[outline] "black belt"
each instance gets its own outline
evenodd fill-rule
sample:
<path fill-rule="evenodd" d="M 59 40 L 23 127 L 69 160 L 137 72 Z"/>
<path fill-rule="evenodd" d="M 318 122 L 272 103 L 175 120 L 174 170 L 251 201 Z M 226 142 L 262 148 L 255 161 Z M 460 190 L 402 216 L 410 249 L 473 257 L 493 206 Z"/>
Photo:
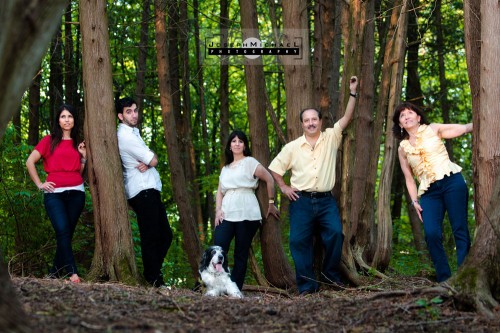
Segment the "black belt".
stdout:
<path fill-rule="evenodd" d="M 323 192 L 312 192 L 300 191 L 297 193 L 301 196 L 302 196 L 310 198 L 320 198 L 332 196 L 332 195 L 331 191 Z"/>

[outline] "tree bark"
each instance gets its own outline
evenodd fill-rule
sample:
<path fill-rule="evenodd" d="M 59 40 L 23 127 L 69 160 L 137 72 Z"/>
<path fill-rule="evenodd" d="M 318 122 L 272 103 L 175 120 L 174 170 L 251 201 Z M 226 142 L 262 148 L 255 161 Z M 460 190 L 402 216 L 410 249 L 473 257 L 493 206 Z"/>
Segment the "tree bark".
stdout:
<path fill-rule="evenodd" d="M 168 157 L 170 168 L 172 185 L 174 192 L 174 198 L 179 210 L 181 228 L 183 232 L 183 246 L 188 258 L 194 278 L 197 279 L 198 275 L 198 266 L 200 255 L 202 251 L 200 242 L 197 233 L 197 227 L 193 209 L 192 209 L 185 176 L 181 160 L 179 158 L 180 154 L 180 150 L 178 146 L 176 121 L 173 110 L 170 79 L 169 60 L 167 50 L 167 37 L 165 17 L 166 0 L 155 0 L 155 36 L 157 55 L 160 100 L 165 137 L 168 153 Z"/>
<path fill-rule="evenodd" d="M 40 111 L 40 90 L 41 76 L 41 71 L 35 75 L 29 89 L 29 113 L 28 117 L 29 121 L 28 130 L 28 144 L 34 146 L 38 143 L 39 139 L 39 133 L 40 119 L 39 115 Z"/>
<path fill-rule="evenodd" d="M 438 64 L 439 84 L 440 89 L 438 98 L 440 102 L 442 114 L 443 123 L 451 123 L 450 114 L 451 105 L 447 97 L 448 83 L 446 78 L 445 61 L 445 52 L 446 48 L 444 39 L 442 21 L 442 0 L 436 0 L 435 4 L 436 4 L 434 12 L 435 16 L 436 36 L 436 48 Z M 445 144 L 450 160 L 454 161 L 453 146 L 452 140 L 445 140 Z"/>
<path fill-rule="evenodd" d="M 350 272 L 350 276 L 357 277 L 356 265 L 366 270 L 370 269 L 364 257 L 365 250 L 369 244 L 371 223 L 374 214 L 369 215 L 365 210 L 372 210 L 374 198 L 367 190 L 371 187 L 375 188 L 376 175 L 369 176 L 370 170 L 366 167 L 373 154 L 378 154 L 377 146 L 373 144 L 374 66 L 373 58 L 375 50 L 374 37 L 374 1 L 366 1 L 364 2 L 353 2 L 345 10 L 344 18 L 348 20 L 344 25 L 344 36 L 348 36 L 348 40 L 345 45 L 345 70 L 341 92 L 341 100 L 348 100 L 348 82 L 351 75 L 357 75 L 361 83 L 359 87 L 359 95 L 356 105 L 357 111 L 354 115 L 352 122 L 345 131 L 344 142 L 342 148 L 342 163 L 341 172 L 342 176 L 337 178 L 343 187 L 340 196 L 340 207 L 343 220 L 345 239 L 343 258 L 343 263 Z M 339 110 L 345 110 L 345 102 L 344 102 Z"/>
<path fill-rule="evenodd" d="M 220 107 L 220 121 L 219 119 L 220 129 L 219 133 L 220 141 L 223 146 L 229 137 L 229 74 L 228 57 L 220 57 L 220 87 L 219 91 Z M 229 15 L 228 0 L 220 0 L 220 11 L 219 26 L 221 37 L 221 43 L 227 43 L 228 39 L 228 34 L 230 26 Z M 220 154 L 220 166 L 224 166 L 224 154 Z"/>
<path fill-rule="evenodd" d="M 391 19 L 391 25 L 398 26 L 395 31 L 394 40 L 387 43 L 386 48 L 390 48 L 389 53 L 388 64 L 390 72 L 390 86 L 388 100 L 388 109 L 386 119 L 386 124 L 384 154 L 384 160 L 380 177 L 377 208 L 377 243 L 373 262 L 373 266 L 384 270 L 388 267 L 392 251 L 391 243 L 392 235 L 392 221 L 390 211 L 390 197 L 392 177 L 397 154 L 397 150 L 396 141 L 392 132 L 391 122 L 395 107 L 400 103 L 404 68 L 405 50 L 405 45 L 408 19 L 407 6 L 407 0 L 401 0 L 401 7 L 396 2 L 394 7 Z"/>
<path fill-rule="evenodd" d="M 51 129 L 53 126 L 55 110 L 63 104 L 63 88 L 62 51 L 63 47 L 62 42 L 61 21 L 59 21 L 60 26 L 53 38 L 50 49 L 49 74 L 49 99 L 50 125 Z"/>
<path fill-rule="evenodd" d="M 28 88 L 54 33 L 58 26 L 59 20 L 67 3 L 67 0 L 49 0 L 42 2 L 27 0 L 2 0 L 0 4 L 0 103 L 2 107 L 0 114 L 0 138 L 4 133 L 7 125 L 14 113 L 18 110 L 23 93 Z M 0 331 L 19 332 L 31 332 L 28 321 L 13 289 L 9 276 L 0 253 Z"/>
<path fill-rule="evenodd" d="M 2 0 L 0 4 L 0 85 L 0 102 L 3 110 L 0 114 L 0 137 L 4 134 L 5 129 L 13 114 L 18 109 L 19 103 L 24 92 L 28 87 L 41 62 L 42 57 L 46 52 L 49 43 L 60 24 L 60 18 L 68 0 L 47 0 L 42 3 L 32 0 Z"/>
<path fill-rule="evenodd" d="M 145 87 L 146 87 L 145 80 L 147 68 L 148 45 L 149 35 L 149 29 L 151 9 L 151 0 L 143 0 L 143 5 L 142 18 L 140 26 L 140 39 L 138 47 L 138 54 L 137 67 L 136 80 L 135 99 L 139 113 L 139 119 L 142 119 L 144 111 Z"/>
<path fill-rule="evenodd" d="M 500 62 L 498 55 L 500 51 L 500 45 L 498 38 L 500 31 L 500 23 L 497 19 L 500 15 L 500 8 L 493 2 L 486 0 L 469 0 L 464 4 L 465 14 L 466 52 L 473 102 L 473 121 L 474 125 L 473 138 L 473 156 L 475 168 L 474 173 L 476 222 L 477 226 L 475 240 L 469 254 L 457 273 L 448 281 L 459 290 L 461 298 L 474 305 L 477 310 L 491 317 L 495 316 L 492 310 L 499 305 L 498 296 L 500 292 L 500 264 L 498 260 L 500 252 L 500 158 L 497 154 L 500 149 L 500 136 L 498 130 L 500 123 L 498 115 L 498 103 L 497 99 L 500 93 L 500 82 L 497 72 Z"/>
<path fill-rule="evenodd" d="M 114 106 L 112 76 L 109 46 L 108 25 L 105 0 L 81 0 L 80 5 L 80 20 L 82 33 L 83 61 L 83 77 L 86 113 L 84 129 L 87 151 L 89 184 L 93 202 L 95 230 L 95 250 L 89 277 L 93 279 L 101 278 L 133 284 L 137 284 L 138 278 L 130 225 L 128 219 L 128 208 L 123 185 L 122 167 L 118 151 L 118 145 L 116 131 L 116 115 Z"/>
<path fill-rule="evenodd" d="M 252 59 L 245 58 L 245 72 L 248 107 L 247 115 L 249 119 L 250 133 L 253 155 L 265 168 L 270 164 L 270 153 L 266 112 L 267 91 L 266 93 L 262 58 Z M 261 181 L 256 192 L 260 205 L 263 221 L 261 235 L 261 246 L 265 275 L 268 281 L 274 286 L 287 289 L 295 285 L 295 279 L 281 243 L 281 234 L 280 221 L 272 217 L 265 219 L 268 203 L 268 195 L 265 183 Z M 256 0 L 240 0 L 240 7 L 241 23 L 243 30 L 243 40 L 252 37 L 260 39 L 258 28 L 256 5 Z"/>
<path fill-rule="evenodd" d="M 300 59 L 293 56 L 282 56 L 281 60 L 284 66 L 285 78 L 287 121 L 287 138 L 290 142 L 302 134 L 299 115 L 301 110 L 307 107 L 313 107 L 313 92 L 312 75 L 310 61 L 310 49 L 307 2 L 306 0 L 288 0 L 282 2 L 283 11 L 284 43 L 296 44 L 300 44 Z"/>

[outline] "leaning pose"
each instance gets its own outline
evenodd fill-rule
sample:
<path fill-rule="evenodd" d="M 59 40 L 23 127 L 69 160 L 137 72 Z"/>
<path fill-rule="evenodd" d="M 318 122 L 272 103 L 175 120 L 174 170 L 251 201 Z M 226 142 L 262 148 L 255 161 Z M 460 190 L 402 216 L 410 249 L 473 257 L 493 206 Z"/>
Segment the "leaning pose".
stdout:
<path fill-rule="evenodd" d="M 470 239 L 467 220 L 468 190 L 464 179 L 461 173 L 462 168 L 451 161 L 442 140 L 454 138 L 472 132 L 473 124 L 449 124 L 429 123 L 420 109 L 407 101 L 397 106 L 393 119 L 393 132 L 401 141 L 398 151 L 400 164 L 405 178 L 406 185 L 414 207 L 420 219 L 423 223 L 426 242 L 435 268 L 438 282 L 446 281 L 451 275 L 447 257 L 443 245 L 443 220 L 446 211 L 448 214 L 456 244 L 458 267 L 462 264 L 470 248 Z M 419 180 L 418 190 L 414 176 Z"/>
<path fill-rule="evenodd" d="M 57 247 L 53 265 L 49 271 L 49 277 L 56 277 L 69 276 L 70 281 L 76 283 L 80 282 L 71 244 L 76 225 L 85 204 L 85 195 L 82 175 L 86 161 L 86 148 L 84 142 L 78 143 L 79 139 L 76 112 L 72 106 L 65 104 L 59 108 L 53 127 L 52 133 L 44 137 L 36 146 L 26 161 L 26 166 L 31 178 L 35 184 L 44 194 L 44 205 L 56 235 Z M 42 158 L 44 169 L 47 174 L 45 181 L 41 181 L 35 165 Z"/>

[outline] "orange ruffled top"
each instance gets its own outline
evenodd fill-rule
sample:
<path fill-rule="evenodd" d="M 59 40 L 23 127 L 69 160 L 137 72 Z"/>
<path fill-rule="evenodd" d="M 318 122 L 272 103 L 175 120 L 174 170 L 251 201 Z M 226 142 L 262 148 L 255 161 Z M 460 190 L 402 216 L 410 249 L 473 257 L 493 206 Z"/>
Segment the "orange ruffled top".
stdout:
<path fill-rule="evenodd" d="M 420 125 L 417 134 L 415 146 L 411 145 L 408 139 L 402 140 L 400 144 L 406 154 L 407 159 L 412 169 L 413 173 L 419 180 L 418 197 L 420 197 L 429 187 L 433 182 L 442 179 L 450 174 L 460 172 L 462 168 L 450 160 L 443 141 L 437 136 L 430 126 L 426 125 Z"/>

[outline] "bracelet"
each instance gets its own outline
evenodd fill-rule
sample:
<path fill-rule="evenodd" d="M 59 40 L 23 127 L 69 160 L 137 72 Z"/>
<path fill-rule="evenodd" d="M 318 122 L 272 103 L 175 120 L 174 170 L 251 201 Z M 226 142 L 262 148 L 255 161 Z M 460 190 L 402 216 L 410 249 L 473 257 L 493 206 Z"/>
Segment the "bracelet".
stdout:
<path fill-rule="evenodd" d="M 353 98 L 357 98 L 358 94 L 356 93 L 354 94 L 350 92 L 350 96 L 355 97 Z"/>
<path fill-rule="evenodd" d="M 80 164 L 86 164 L 87 160 L 85 158 L 81 158 L 80 162 L 82 163 Z"/>
<path fill-rule="evenodd" d="M 416 200 L 412 200 L 412 204 L 415 205 L 415 203 L 418 203 L 418 199 L 414 199 Z"/>
<path fill-rule="evenodd" d="M 269 204 L 273 204 L 276 202 L 272 199 L 270 199 L 269 202 Z"/>

